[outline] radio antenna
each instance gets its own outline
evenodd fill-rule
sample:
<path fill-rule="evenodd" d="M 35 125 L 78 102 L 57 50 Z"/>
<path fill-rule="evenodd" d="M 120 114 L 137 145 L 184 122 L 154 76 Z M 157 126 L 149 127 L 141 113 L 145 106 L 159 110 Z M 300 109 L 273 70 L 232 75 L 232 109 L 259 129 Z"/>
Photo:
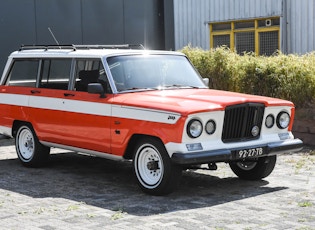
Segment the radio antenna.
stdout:
<path fill-rule="evenodd" d="M 58 41 L 54 35 L 51 29 L 50 28 L 49 26 L 48 29 L 52 36 L 54 40 L 59 47 L 61 49 L 60 45 Z"/>

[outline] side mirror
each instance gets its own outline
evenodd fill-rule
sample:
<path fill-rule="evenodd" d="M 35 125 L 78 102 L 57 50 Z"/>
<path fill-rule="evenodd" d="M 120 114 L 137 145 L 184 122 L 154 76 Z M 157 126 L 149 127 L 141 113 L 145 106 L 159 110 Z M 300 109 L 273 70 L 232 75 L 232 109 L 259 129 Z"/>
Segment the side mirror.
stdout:
<path fill-rule="evenodd" d="M 105 98 L 105 91 L 101 83 L 92 83 L 88 84 L 88 93 L 95 94 L 100 94 L 101 99 L 102 98 Z"/>
<path fill-rule="evenodd" d="M 203 78 L 203 81 L 206 86 L 209 87 L 209 78 Z"/>

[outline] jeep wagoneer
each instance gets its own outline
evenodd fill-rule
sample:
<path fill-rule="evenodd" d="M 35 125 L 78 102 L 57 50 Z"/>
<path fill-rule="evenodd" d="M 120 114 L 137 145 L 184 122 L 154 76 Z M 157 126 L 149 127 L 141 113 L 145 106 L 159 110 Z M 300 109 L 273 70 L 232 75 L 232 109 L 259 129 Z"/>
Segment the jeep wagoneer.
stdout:
<path fill-rule="evenodd" d="M 97 46 L 73 45 L 69 46 L 24 46 L 9 56 L 0 83 L 0 133 L 15 138 L 16 152 L 22 164 L 29 167 L 38 167 L 48 162 L 51 146 L 115 160 L 132 160 L 137 181 L 142 190 L 150 194 L 161 195 L 172 192 L 178 184 L 183 169 L 205 164 L 211 169 L 216 169 L 216 163 L 223 162 L 228 163 L 235 174 L 242 179 L 258 180 L 268 176 L 274 169 L 278 153 L 299 151 L 302 146 L 302 141 L 294 138 L 291 131 L 294 117 L 294 104 L 285 100 L 209 89 L 185 55 L 177 52 L 141 50 L 128 46 Z"/>

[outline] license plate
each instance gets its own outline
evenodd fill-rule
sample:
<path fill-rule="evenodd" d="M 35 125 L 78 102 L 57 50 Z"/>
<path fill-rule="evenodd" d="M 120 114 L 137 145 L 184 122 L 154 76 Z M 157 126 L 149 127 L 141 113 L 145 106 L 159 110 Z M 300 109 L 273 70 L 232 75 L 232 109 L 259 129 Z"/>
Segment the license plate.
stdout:
<path fill-rule="evenodd" d="M 238 150 L 236 152 L 236 158 L 239 159 L 252 158 L 259 157 L 263 155 L 264 155 L 264 148 L 262 147 L 256 147 L 258 148 L 253 148 Z"/>

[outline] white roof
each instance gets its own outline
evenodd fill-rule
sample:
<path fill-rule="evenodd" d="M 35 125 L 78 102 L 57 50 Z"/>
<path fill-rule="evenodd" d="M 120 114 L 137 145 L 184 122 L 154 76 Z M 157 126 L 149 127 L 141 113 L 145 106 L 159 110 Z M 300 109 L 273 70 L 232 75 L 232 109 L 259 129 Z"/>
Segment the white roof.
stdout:
<path fill-rule="evenodd" d="M 142 55 L 149 54 L 147 55 L 153 54 L 157 54 L 180 55 L 184 55 L 180 52 L 168 51 L 146 50 L 132 49 L 96 49 L 98 48 L 80 49 L 63 48 L 59 49 L 55 48 L 51 49 L 39 48 L 29 49 L 22 50 L 11 53 L 10 57 L 15 58 L 43 58 L 47 57 L 54 58 L 62 58 L 60 57 L 71 58 L 80 57 L 85 58 L 89 57 L 90 58 L 98 58 L 110 56 L 123 55 L 135 55 L 144 54 Z"/>

